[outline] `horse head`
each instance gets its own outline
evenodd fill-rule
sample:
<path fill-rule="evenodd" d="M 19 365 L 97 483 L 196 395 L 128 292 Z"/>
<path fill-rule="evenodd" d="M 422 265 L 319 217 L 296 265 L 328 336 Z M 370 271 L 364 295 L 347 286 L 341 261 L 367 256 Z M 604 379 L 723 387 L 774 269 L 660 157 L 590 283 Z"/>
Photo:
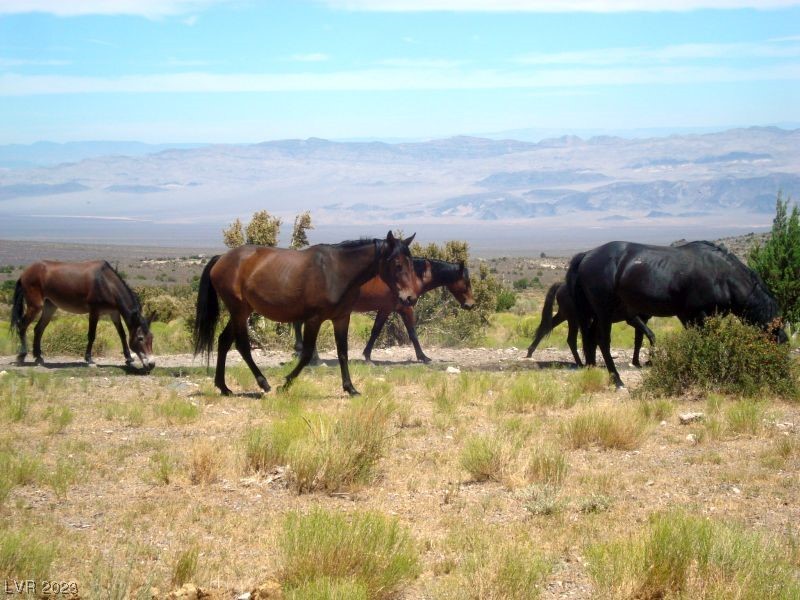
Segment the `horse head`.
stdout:
<path fill-rule="evenodd" d="M 463 261 L 459 261 L 459 272 L 457 277 L 446 286 L 460 304 L 463 309 L 469 310 L 473 308 L 475 301 L 473 296 L 470 278 L 468 269 Z"/>
<path fill-rule="evenodd" d="M 788 343 L 788 337 L 784 330 L 784 321 L 780 314 L 780 309 L 777 301 L 761 278 L 753 272 L 755 281 L 751 292 L 744 300 L 744 318 L 763 329 L 778 343 Z"/>
<path fill-rule="evenodd" d="M 155 362 L 152 349 L 153 339 L 153 335 L 150 329 L 150 324 L 152 320 L 152 316 L 145 318 L 137 311 L 131 315 L 131 325 L 129 328 L 129 345 L 131 350 L 136 353 L 140 360 L 144 369 L 148 371 L 152 370 L 155 366 Z"/>
<path fill-rule="evenodd" d="M 408 245 L 413 241 L 415 234 L 406 239 L 396 238 L 390 230 L 384 242 L 383 249 L 379 258 L 379 274 L 381 278 L 397 296 L 401 303 L 407 306 L 413 306 L 418 298 L 417 279 Z"/>

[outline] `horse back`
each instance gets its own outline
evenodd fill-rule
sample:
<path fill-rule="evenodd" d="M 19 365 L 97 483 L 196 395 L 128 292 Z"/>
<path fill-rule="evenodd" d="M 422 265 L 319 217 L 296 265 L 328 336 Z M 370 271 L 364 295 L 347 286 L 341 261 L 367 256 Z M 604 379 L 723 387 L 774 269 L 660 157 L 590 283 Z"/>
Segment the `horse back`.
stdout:
<path fill-rule="evenodd" d="M 60 308 L 69 312 L 80 313 L 88 312 L 92 303 L 98 300 L 96 294 L 99 278 L 103 277 L 103 267 L 107 264 L 103 261 L 68 262 L 52 261 L 38 261 L 25 269 L 20 278 L 27 297 L 31 301 L 41 303 L 48 300 Z"/>

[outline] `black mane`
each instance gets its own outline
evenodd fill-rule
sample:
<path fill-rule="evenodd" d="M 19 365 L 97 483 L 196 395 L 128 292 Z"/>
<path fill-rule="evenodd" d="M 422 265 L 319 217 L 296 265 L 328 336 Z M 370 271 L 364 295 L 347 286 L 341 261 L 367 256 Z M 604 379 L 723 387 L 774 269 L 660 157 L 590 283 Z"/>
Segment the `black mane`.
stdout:
<path fill-rule="evenodd" d="M 383 241 L 376 238 L 360 238 L 356 240 L 347 240 L 334 244 L 329 245 L 342 248 L 355 248 L 363 246 L 368 244 L 372 244 Z"/>
<path fill-rule="evenodd" d="M 425 270 L 425 261 L 431 262 L 433 276 L 434 280 L 442 283 L 446 285 L 457 281 L 461 276 L 461 263 L 451 262 L 437 259 L 433 259 L 421 257 L 414 257 L 413 261 L 415 271 L 418 277 L 422 277 Z M 469 277 L 468 270 L 465 265 L 464 270 L 464 276 L 468 281 Z"/>
<path fill-rule="evenodd" d="M 109 269 L 116 277 L 118 281 L 122 284 L 123 288 L 128 294 L 128 298 L 132 303 L 134 308 L 133 312 L 140 314 L 140 324 L 147 330 L 148 328 L 147 321 L 142 314 L 142 305 L 139 297 L 126 282 L 119 273 L 108 261 L 104 261 L 104 268 Z"/>

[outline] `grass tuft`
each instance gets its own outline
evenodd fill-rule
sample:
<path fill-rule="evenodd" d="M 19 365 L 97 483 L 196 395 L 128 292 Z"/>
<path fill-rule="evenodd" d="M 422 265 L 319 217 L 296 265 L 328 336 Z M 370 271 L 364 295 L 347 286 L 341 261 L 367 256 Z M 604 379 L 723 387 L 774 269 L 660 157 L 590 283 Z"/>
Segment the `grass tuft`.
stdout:
<path fill-rule="evenodd" d="M 359 512 L 347 515 L 316 508 L 306 515 L 291 513 L 287 516 L 280 541 L 284 562 L 282 580 L 288 596 L 298 598 L 322 598 L 320 590 L 335 589 L 339 593 L 346 589 L 367 598 L 380 600 L 398 596 L 408 583 L 417 577 L 420 571 L 418 555 L 408 531 L 399 525 L 398 521 L 374 512 Z M 310 595 L 290 595 L 303 592 Z"/>
<path fill-rule="evenodd" d="M 618 408 L 590 408 L 575 416 L 563 426 L 563 434 L 573 448 L 584 448 L 594 444 L 606 449 L 616 449 L 629 450 L 637 448 L 641 443 L 645 435 L 646 429 L 646 423 L 638 412 L 625 406 Z"/>

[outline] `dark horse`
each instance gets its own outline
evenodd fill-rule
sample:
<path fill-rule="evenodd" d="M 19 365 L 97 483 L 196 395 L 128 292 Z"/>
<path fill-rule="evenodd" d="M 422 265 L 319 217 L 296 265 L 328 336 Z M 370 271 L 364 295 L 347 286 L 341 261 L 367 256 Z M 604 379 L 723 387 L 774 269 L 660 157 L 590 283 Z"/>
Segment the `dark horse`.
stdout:
<path fill-rule="evenodd" d="M 578 316 L 574 303 L 569 294 L 568 286 L 563 281 L 552 285 L 546 295 L 539 326 L 536 331 L 532 342 L 527 351 L 527 358 L 530 358 L 540 342 L 556 327 L 566 320 L 568 324 L 568 332 L 567 341 L 577 366 L 583 366 L 577 348 L 577 336 L 580 328 Z M 649 316 L 640 315 L 630 319 L 614 318 L 614 322 L 625 320 L 635 331 L 634 351 L 632 364 L 637 367 L 641 367 L 640 354 L 644 336 L 647 336 L 651 346 L 655 344 L 655 337 L 651 330 L 646 326 Z M 552 314 L 554 301 L 558 303 L 558 310 L 556 314 Z M 594 360 L 588 359 L 593 364 Z"/>
<path fill-rule="evenodd" d="M 129 346 L 136 353 L 146 370 L 151 370 L 155 365 L 152 355 L 153 336 L 149 327 L 149 320 L 144 317 L 139 299 L 107 261 L 69 262 L 39 261 L 26 268 L 16 283 L 10 326 L 17 331 L 21 344 L 17 362 L 23 364 L 27 351 L 26 331 L 29 326 L 41 311 L 41 316 L 34 330 L 33 352 L 36 364 L 43 364 L 41 345 L 42 334 L 58 308 L 74 313 L 89 313 L 88 343 L 85 354 L 86 363 L 93 364 L 92 347 L 95 339 L 97 323 L 100 316 L 107 314 L 114 324 L 121 340 L 127 366 L 133 364 Z M 122 323 L 123 319 L 129 331 L 129 343 L 126 338 Z"/>
<path fill-rule="evenodd" d="M 359 297 L 352 309 L 355 312 L 365 312 L 378 311 L 369 340 L 363 353 L 367 361 L 371 361 L 371 352 L 376 341 L 389 316 L 394 312 L 398 312 L 403 320 L 419 361 L 426 363 L 431 361 L 422 350 L 416 332 L 416 319 L 413 307 L 398 301 L 389 286 L 377 275 L 361 286 Z M 455 263 L 439 260 L 414 257 L 413 261 L 414 275 L 412 285 L 417 297 L 444 285 L 464 309 L 470 310 L 474 304 L 468 270 L 463 262 Z M 303 346 L 300 322 L 294 324 L 295 334 L 295 352 L 301 352 Z"/>
<path fill-rule="evenodd" d="M 417 300 L 412 284 L 413 268 L 408 246 L 414 236 L 406 240 L 395 238 L 390 232 L 385 240 L 376 239 L 343 242 L 335 245 L 319 244 L 299 251 L 260 246 L 243 246 L 211 259 L 202 273 L 198 295 L 194 332 L 195 354 L 203 352 L 210 354 L 219 313 L 218 294 L 232 315 L 219 337 L 215 384 L 225 396 L 231 393 L 224 379 L 226 356 L 233 342 L 263 391 L 268 392 L 271 388 L 251 356 L 247 324 L 249 317 L 254 311 L 273 321 L 288 322 L 301 321 L 304 325 L 303 349 L 297 365 L 286 377 L 286 388 L 311 360 L 320 327 L 325 320 L 332 320 L 344 390 L 353 395 L 358 393 L 351 382 L 348 366 L 348 334 L 350 315 L 362 285 L 377 275 L 385 281 L 393 294 L 407 304 L 412 304 Z"/>
<path fill-rule="evenodd" d="M 693 242 L 677 247 L 656 246 L 617 241 L 608 243 L 572 259 L 566 278 L 569 291 L 577 310 L 581 331 L 586 347 L 587 360 L 594 355 L 594 345 L 598 344 L 608 369 L 618 388 L 623 385 L 610 353 L 611 325 L 615 315 L 630 318 L 643 314 L 655 316 L 676 316 L 684 326 L 700 326 L 707 317 L 717 314 L 733 314 L 773 335 L 778 342 L 786 342 L 788 338 L 781 327 L 778 304 L 760 277 L 727 250 L 706 241 Z"/>

